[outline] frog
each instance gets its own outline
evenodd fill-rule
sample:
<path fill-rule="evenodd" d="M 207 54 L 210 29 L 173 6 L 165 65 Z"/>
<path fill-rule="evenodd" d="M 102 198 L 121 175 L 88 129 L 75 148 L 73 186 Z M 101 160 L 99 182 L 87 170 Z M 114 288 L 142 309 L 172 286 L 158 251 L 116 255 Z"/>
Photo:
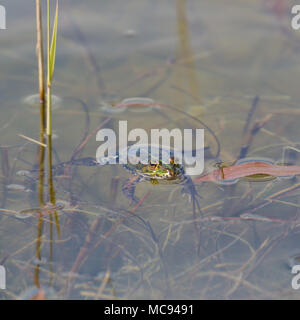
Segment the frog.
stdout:
<path fill-rule="evenodd" d="M 199 212 L 201 213 L 201 211 L 198 199 L 201 198 L 191 177 L 186 174 L 184 165 L 177 160 L 184 154 L 182 152 L 174 149 L 161 146 L 145 145 L 136 145 L 134 146 L 129 146 L 122 149 L 119 152 L 112 156 L 95 158 L 89 157 L 76 159 L 60 164 L 60 168 L 70 165 L 89 166 L 98 166 L 109 165 L 112 163 L 120 165 L 130 173 L 131 177 L 125 180 L 122 186 L 122 193 L 130 202 L 139 202 L 139 199 L 135 195 L 136 188 L 139 182 L 148 181 L 153 185 L 164 184 L 176 184 L 182 186 L 182 192 L 183 196 L 187 195 L 193 203 L 193 208 L 197 207 Z M 127 156 L 127 161 L 121 161 Z M 155 151 L 155 155 L 153 157 L 153 151 Z"/>
<path fill-rule="evenodd" d="M 121 149 L 114 157 L 115 162 L 121 164 L 132 176 L 125 181 L 122 186 L 122 191 L 126 198 L 134 202 L 138 202 L 139 200 L 135 195 L 135 190 L 138 183 L 144 181 L 149 181 L 152 185 L 163 184 L 179 184 L 183 186 L 182 192 L 185 194 L 189 194 L 194 196 L 198 196 L 198 194 L 191 178 L 185 174 L 184 165 L 179 163 L 178 159 L 181 152 L 174 149 L 161 146 L 146 145 L 140 144 L 142 145 L 130 146 Z M 110 156 L 105 158 L 97 159 L 97 162 L 101 165 L 105 164 L 111 160 Z M 124 156 L 127 156 L 127 161 L 123 162 Z"/>

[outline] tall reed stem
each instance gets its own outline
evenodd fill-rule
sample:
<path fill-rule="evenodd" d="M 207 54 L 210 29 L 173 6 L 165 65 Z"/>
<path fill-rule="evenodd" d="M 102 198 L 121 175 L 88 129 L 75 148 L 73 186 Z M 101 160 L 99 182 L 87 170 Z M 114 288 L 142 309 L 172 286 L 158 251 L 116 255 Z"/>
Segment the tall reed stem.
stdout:
<path fill-rule="evenodd" d="M 37 39 L 37 44 L 36 49 L 38 61 L 38 73 L 39 83 L 40 105 L 40 142 L 45 144 L 45 125 L 46 121 L 45 116 L 45 88 L 44 65 L 43 35 L 42 22 L 42 17 L 41 0 L 36 0 L 36 17 Z M 39 170 L 39 187 L 38 191 L 39 195 L 39 201 L 41 208 L 44 204 L 44 172 L 45 150 L 45 146 L 38 146 Z M 41 214 L 38 223 L 38 230 L 36 246 L 36 257 L 41 261 L 42 236 L 43 224 L 43 218 Z M 34 280 L 37 287 L 40 288 L 39 274 L 40 272 L 40 265 L 36 264 Z"/>
<path fill-rule="evenodd" d="M 47 135 L 50 136 L 52 135 L 52 122 L 51 113 L 52 109 L 51 98 L 51 79 L 50 60 L 50 45 L 51 47 L 50 38 L 50 0 L 47 0 Z"/>
<path fill-rule="evenodd" d="M 37 38 L 37 47 L 36 47 L 38 59 L 38 67 L 39 83 L 40 101 L 44 106 L 45 100 L 45 91 L 44 70 L 44 61 L 43 42 L 42 21 L 42 19 L 41 0 L 36 0 L 36 18 Z"/>
<path fill-rule="evenodd" d="M 45 114 L 45 103 L 46 105 L 45 96 L 45 90 L 44 61 L 43 38 L 42 17 L 41 0 L 36 0 L 36 17 L 37 39 L 37 46 L 36 46 L 38 62 L 38 73 L 39 83 L 40 105 L 40 142 L 44 144 L 45 142 L 45 121 L 46 123 Z M 40 205 L 44 205 L 43 196 L 44 172 L 45 148 L 41 145 L 38 149 L 39 169 L 39 199 Z"/>

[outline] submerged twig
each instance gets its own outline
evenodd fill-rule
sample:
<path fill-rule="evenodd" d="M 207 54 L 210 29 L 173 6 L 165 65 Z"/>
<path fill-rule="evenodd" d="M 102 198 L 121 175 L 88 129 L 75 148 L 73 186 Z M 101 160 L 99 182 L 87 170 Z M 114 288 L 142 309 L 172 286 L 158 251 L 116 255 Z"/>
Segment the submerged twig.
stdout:
<path fill-rule="evenodd" d="M 245 135 L 248 130 L 250 123 L 259 102 L 259 96 L 255 96 L 252 102 L 252 105 L 249 111 L 246 121 L 243 131 L 243 135 Z"/>
<path fill-rule="evenodd" d="M 267 122 L 271 119 L 272 115 L 273 114 L 268 114 L 263 120 L 259 121 L 258 121 L 253 125 L 249 134 L 246 138 L 245 141 L 240 150 L 240 152 L 237 158 L 237 160 L 244 158 L 246 156 L 256 134 L 262 129 Z"/>
<path fill-rule="evenodd" d="M 27 140 L 31 142 L 39 145 L 43 147 L 47 147 L 47 145 L 45 143 L 41 142 L 29 137 L 25 136 L 21 134 L 18 134 L 18 136 Z"/>
<path fill-rule="evenodd" d="M 8 158 L 8 151 L 6 148 L 2 148 L 1 150 L 0 148 L 1 154 L 2 173 L 3 174 L 4 180 L 3 179 L 2 198 L 1 207 L 5 209 L 7 197 L 7 185 L 9 180 L 9 176 L 10 168 Z"/>

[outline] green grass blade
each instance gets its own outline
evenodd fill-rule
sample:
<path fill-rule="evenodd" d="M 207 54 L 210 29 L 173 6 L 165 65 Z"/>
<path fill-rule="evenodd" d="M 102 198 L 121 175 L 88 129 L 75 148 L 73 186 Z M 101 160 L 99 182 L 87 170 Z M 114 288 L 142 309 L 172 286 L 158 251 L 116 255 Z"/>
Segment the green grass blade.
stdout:
<path fill-rule="evenodd" d="M 56 2 L 56 9 L 54 21 L 52 34 L 52 38 L 50 50 L 49 65 L 50 77 L 50 81 L 52 81 L 52 79 L 54 71 L 55 64 L 56 50 L 57 33 L 58 17 L 58 0 Z"/>

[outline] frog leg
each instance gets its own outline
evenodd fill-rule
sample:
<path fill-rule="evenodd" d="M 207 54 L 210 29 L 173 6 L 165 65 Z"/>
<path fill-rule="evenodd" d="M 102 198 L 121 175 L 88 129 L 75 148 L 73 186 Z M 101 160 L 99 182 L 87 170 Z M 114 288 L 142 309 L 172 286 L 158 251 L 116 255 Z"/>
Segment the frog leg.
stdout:
<path fill-rule="evenodd" d="M 69 162 L 73 165 L 82 166 L 96 166 L 100 164 L 97 162 L 96 158 L 88 157 L 86 157 L 84 158 L 75 159 Z"/>
<path fill-rule="evenodd" d="M 60 163 L 52 167 L 53 173 L 55 175 L 63 174 L 66 167 L 75 166 L 95 166 L 99 165 L 99 164 L 95 158 L 89 157 L 84 157 L 86 158 L 81 158 L 75 159 L 68 161 Z"/>
<path fill-rule="evenodd" d="M 185 176 L 184 178 L 183 185 L 182 193 L 188 195 L 193 205 L 193 210 L 195 214 L 195 211 L 196 207 L 200 215 L 202 215 L 202 213 L 198 199 L 201 198 L 201 197 L 195 187 L 195 185 L 192 180 L 189 176 Z"/>
<path fill-rule="evenodd" d="M 150 183 L 154 185 L 159 184 L 158 180 L 154 178 L 151 178 L 150 181 Z"/>
<path fill-rule="evenodd" d="M 135 192 L 136 184 L 142 180 L 143 178 L 142 176 L 138 175 L 134 175 L 134 176 L 126 180 L 125 181 L 122 186 L 122 191 L 126 198 L 127 198 L 132 201 L 137 202 L 140 200 L 134 196 Z"/>
<path fill-rule="evenodd" d="M 199 201 L 200 196 L 192 180 L 189 176 L 184 176 L 183 187 L 182 192 L 187 194 L 190 196 L 190 200 L 192 203 L 192 208 L 194 223 L 195 235 L 196 239 L 196 248 L 197 256 L 199 257 L 201 247 L 202 239 L 203 235 L 202 237 L 200 230 L 201 222 L 200 223 L 196 221 L 197 217 L 197 212 L 199 218 L 199 214 L 202 218 L 203 217 L 203 213 L 200 206 Z"/>

